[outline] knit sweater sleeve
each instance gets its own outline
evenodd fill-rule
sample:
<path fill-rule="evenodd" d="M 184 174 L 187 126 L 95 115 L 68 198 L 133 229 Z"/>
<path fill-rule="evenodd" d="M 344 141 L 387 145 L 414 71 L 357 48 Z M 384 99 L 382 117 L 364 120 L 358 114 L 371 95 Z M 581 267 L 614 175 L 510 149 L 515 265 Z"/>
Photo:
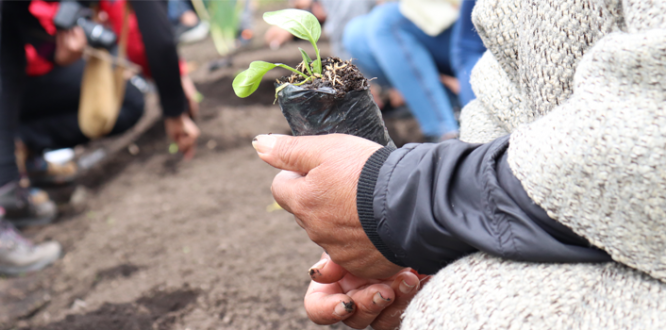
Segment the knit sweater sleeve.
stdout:
<path fill-rule="evenodd" d="M 666 235 L 666 160 L 666 19 L 663 14 L 666 10 L 666 2 L 629 0 L 623 2 L 624 31 L 607 34 L 589 49 L 576 67 L 571 97 L 547 115 L 531 124 L 523 126 L 512 134 L 509 150 L 509 164 L 530 197 L 547 211 L 548 215 L 607 252 L 617 261 L 645 272 L 666 282 Z"/>

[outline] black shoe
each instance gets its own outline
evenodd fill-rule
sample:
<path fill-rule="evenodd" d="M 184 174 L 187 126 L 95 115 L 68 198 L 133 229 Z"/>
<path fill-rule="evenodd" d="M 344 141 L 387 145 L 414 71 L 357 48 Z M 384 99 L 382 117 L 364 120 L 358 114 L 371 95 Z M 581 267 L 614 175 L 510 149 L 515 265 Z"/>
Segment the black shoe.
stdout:
<path fill-rule="evenodd" d="M 55 203 L 49 199 L 48 194 L 39 189 L 21 187 L 18 182 L 12 182 L 0 188 L 0 207 L 5 209 L 5 219 L 18 227 L 34 225 L 41 225 L 50 223 L 56 218 L 57 212 L 57 208 Z"/>

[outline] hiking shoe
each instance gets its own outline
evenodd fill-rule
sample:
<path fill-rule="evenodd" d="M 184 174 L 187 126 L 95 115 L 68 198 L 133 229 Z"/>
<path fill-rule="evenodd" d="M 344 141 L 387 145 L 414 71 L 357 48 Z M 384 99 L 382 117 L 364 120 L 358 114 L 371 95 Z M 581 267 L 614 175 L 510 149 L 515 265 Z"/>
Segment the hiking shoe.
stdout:
<path fill-rule="evenodd" d="M 4 209 L 4 218 L 17 227 L 47 224 L 53 221 L 57 214 L 57 208 L 55 203 L 51 201 L 47 193 L 39 189 L 22 187 L 18 182 L 12 182 L 0 188 L 0 208 Z"/>
<path fill-rule="evenodd" d="M 61 254 L 61 247 L 59 243 L 55 242 L 48 242 L 37 245 L 34 245 L 21 236 L 11 223 L 2 219 L 2 208 L 0 208 L 0 274 L 5 275 L 14 276 L 29 272 L 40 270 L 51 264 L 59 258 Z"/>
<path fill-rule="evenodd" d="M 192 43 L 200 41 L 206 38 L 209 32 L 210 28 L 209 24 L 203 21 L 199 21 L 196 25 L 190 26 L 183 25 L 181 24 L 177 26 L 175 34 L 176 34 L 178 43 Z"/>
<path fill-rule="evenodd" d="M 65 185 L 74 182 L 77 177 L 78 171 L 78 167 L 74 159 L 74 151 L 71 149 L 59 149 L 61 150 L 52 151 L 45 153 L 44 156 L 34 156 L 26 159 L 25 164 L 26 172 L 33 186 L 52 186 Z"/>

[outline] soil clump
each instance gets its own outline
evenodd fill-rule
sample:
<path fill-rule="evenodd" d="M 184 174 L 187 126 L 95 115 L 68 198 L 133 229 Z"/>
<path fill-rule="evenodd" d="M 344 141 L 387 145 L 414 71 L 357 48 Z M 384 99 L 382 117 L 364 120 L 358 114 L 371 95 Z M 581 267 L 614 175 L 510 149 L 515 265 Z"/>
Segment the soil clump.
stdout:
<path fill-rule="evenodd" d="M 337 99 L 345 96 L 348 92 L 365 90 L 370 87 L 369 82 L 352 62 L 352 60 L 344 61 L 337 57 L 329 57 L 322 60 L 322 72 L 321 77 L 316 78 L 311 81 L 306 82 L 299 87 L 310 90 L 318 90 L 326 87 L 331 88 L 335 91 Z M 280 85 L 288 83 L 295 84 L 303 83 L 306 79 L 302 76 L 293 72 L 291 75 L 282 77 L 276 81 Z M 302 62 L 296 69 L 303 73 L 308 74 L 305 64 Z"/>

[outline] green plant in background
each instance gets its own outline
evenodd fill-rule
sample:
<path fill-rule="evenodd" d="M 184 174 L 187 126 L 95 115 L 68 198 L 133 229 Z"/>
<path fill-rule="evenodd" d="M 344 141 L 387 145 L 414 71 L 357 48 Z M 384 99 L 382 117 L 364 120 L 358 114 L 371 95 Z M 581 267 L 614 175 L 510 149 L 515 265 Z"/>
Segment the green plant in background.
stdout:
<path fill-rule="evenodd" d="M 303 77 L 303 81 L 294 85 L 302 85 L 322 75 L 322 65 L 320 53 L 317 43 L 321 35 L 321 25 L 314 15 L 306 11 L 294 9 L 279 10 L 281 11 L 268 12 L 263 15 L 263 19 L 268 23 L 279 27 L 290 32 L 290 33 L 299 38 L 310 42 L 314 48 L 316 55 L 316 59 L 312 60 L 304 50 L 299 48 L 301 52 L 303 60 L 302 64 L 305 68 L 306 73 L 300 71 L 281 63 L 272 63 L 261 61 L 255 61 L 251 63 L 249 68 L 237 75 L 233 82 L 233 88 L 236 95 L 242 98 L 248 97 L 258 89 L 264 75 L 273 68 L 280 67 L 291 71 Z M 286 83 L 278 88 L 277 92 L 288 85 Z"/>
<path fill-rule="evenodd" d="M 232 52 L 236 47 L 236 37 L 238 33 L 240 18 L 244 9 L 247 0 L 192 0 L 193 7 L 201 19 L 209 23 L 210 27 L 210 34 L 219 55 L 224 56 Z"/>

